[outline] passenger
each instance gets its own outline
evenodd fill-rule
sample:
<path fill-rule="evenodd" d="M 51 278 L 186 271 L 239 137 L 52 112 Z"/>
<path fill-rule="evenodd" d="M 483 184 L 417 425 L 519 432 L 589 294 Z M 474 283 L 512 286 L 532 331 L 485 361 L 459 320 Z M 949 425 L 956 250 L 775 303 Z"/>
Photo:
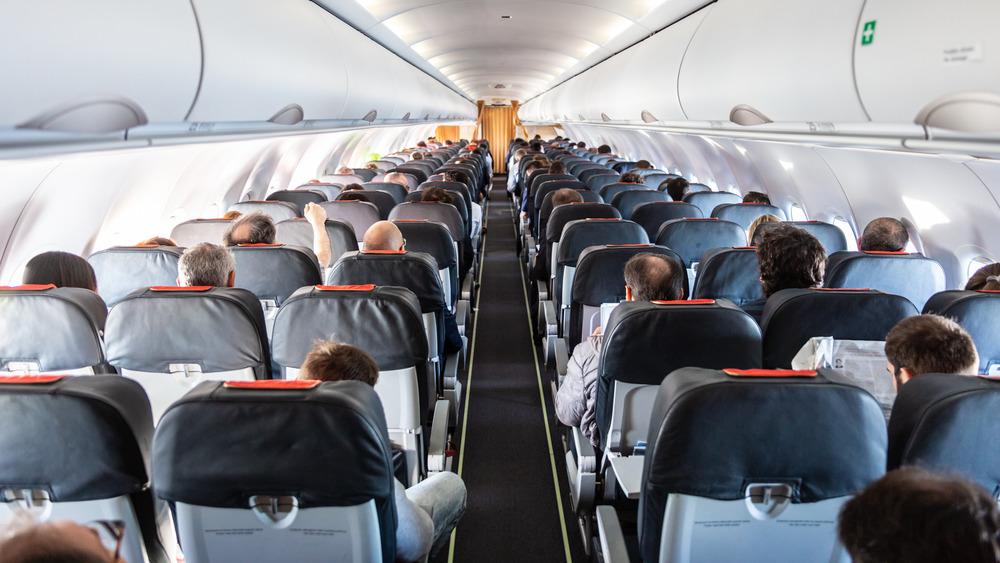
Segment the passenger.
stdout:
<path fill-rule="evenodd" d="M 223 235 L 222 243 L 227 247 L 243 244 L 275 244 L 276 238 L 276 229 L 271 217 L 258 211 L 243 215 L 231 223 Z M 325 222 L 327 217 L 325 209 L 319 205 L 309 201 L 306 206 L 304 215 L 313 228 L 313 248 L 321 268 L 326 268 L 330 263 L 332 251 L 330 242 L 325 229 Z"/>
<path fill-rule="evenodd" d="M 764 214 L 756 219 L 750 226 L 747 233 L 750 246 L 757 246 L 763 234 L 764 230 L 759 228 L 763 223 L 777 222 L 781 222 L 780 218 L 771 214 Z"/>
<path fill-rule="evenodd" d="M 453 142 L 449 139 L 448 139 L 444 141 L 445 146 L 447 146 L 449 147 L 453 145 Z"/>
<path fill-rule="evenodd" d="M 765 230 L 760 238 L 756 251 L 759 266 L 761 286 L 764 298 L 745 303 L 740 307 L 752 316 L 759 324 L 767 298 L 782 289 L 801 288 L 818 288 L 822 286 L 827 258 L 824 247 L 813 235 L 801 229 L 788 225 L 781 225 Z"/>
<path fill-rule="evenodd" d="M 534 152 L 539 152 L 542 150 L 542 146 L 540 142 L 536 141 L 532 141 L 529 146 L 530 146 L 530 150 Z"/>
<path fill-rule="evenodd" d="M 363 239 L 364 252 L 373 251 L 405 251 L 405 240 L 397 226 L 389 221 L 379 221 L 371 225 L 365 233 Z M 448 355 L 462 350 L 463 344 L 454 315 L 449 304 L 443 310 L 443 319 L 445 334 L 444 352 Z"/>
<path fill-rule="evenodd" d="M 529 302 L 531 303 L 532 319 L 536 318 L 538 295 L 538 281 L 549 279 L 550 259 L 547 255 L 547 232 L 543 230 L 539 232 L 537 241 L 538 249 L 529 271 L 529 277 L 532 282 Z M 562 205 L 584 201 L 582 194 L 576 190 L 568 188 L 562 188 L 553 192 L 552 203 L 553 210 Z"/>
<path fill-rule="evenodd" d="M 450 535 L 465 512 L 467 492 L 463 480 L 453 472 L 439 472 L 407 489 L 394 478 L 396 511 L 398 520 L 396 531 L 396 561 L 420 561 L 430 553 L 432 557 L 447 544 Z M 318 341 L 302 365 L 298 379 L 327 381 L 358 380 L 374 387 L 378 379 L 379 371 L 377 364 L 366 352 L 348 344 Z"/>
<path fill-rule="evenodd" d="M 85 259 L 77 255 L 59 251 L 49 251 L 37 255 L 30 259 L 26 265 L 22 277 L 22 284 L 29 285 L 53 285 L 60 288 L 65 287 L 73 287 L 87 289 L 98 293 L 95 271 Z"/>
<path fill-rule="evenodd" d="M 364 188 L 363 186 L 357 183 L 352 183 L 347 184 L 342 188 L 341 193 L 349 191 L 359 190 L 363 190 Z"/>
<path fill-rule="evenodd" d="M 581 141 L 577 143 L 577 148 L 581 149 L 585 149 L 586 147 L 586 143 L 582 141 Z"/>
<path fill-rule="evenodd" d="M 743 203 L 747 203 L 762 204 L 771 205 L 771 202 L 768 196 L 764 193 L 756 191 L 750 191 L 745 194 L 742 201 Z"/>
<path fill-rule="evenodd" d="M 186 287 L 199 286 L 222 287 L 234 287 L 235 275 L 235 260 L 231 253 L 225 248 L 207 242 L 203 242 L 186 249 L 178 261 L 178 285 Z"/>
<path fill-rule="evenodd" d="M 904 250 L 909 240 L 905 225 L 897 219 L 886 217 L 881 217 L 872 221 L 867 225 L 858 241 L 859 250 L 866 251 L 899 252 Z"/>
<path fill-rule="evenodd" d="M 341 166 L 341 167 L 337 169 L 336 174 L 341 175 L 353 175 L 354 173 L 353 169 L 347 166 Z"/>
<path fill-rule="evenodd" d="M 55 562 L 104 563 L 125 563 L 120 554 L 122 528 L 110 521 L 99 521 L 90 526 L 85 526 L 69 520 L 38 523 L 25 513 L 21 513 L 5 523 L 0 542 L 0 563 L 32 563 Z"/>
<path fill-rule="evenodd" d="M 423 153 L 418 151 L 414 151 L 411 155 L 411 160 L 415 160 L 414 161 L 423 159 Z"/>
<path fill-rule="evenodd" d="M 603 144 L 598 147 L 597 153 L 603 155 L 608 155 L 612 157 L 617 156 L 613 154 L 609 145 Z"/>
<path fill-rule="evenodd" d="M 566 174 L 566 167 L 564 162 L 556 160 L 550 163 L 548 174 Z"/>
<path fill-rule="evenodd" d="M 653 169 L 653 167 L 649 161 L 644 159 L 636 162 L 634 169 L 645 170 L 649 169 Z"/>
<path fill-rule="evenodd" d="M 378 165 L 373 161 L 371 161 L 364 164 L 364 168 L 367 169 L 378 171 L 379 170 Z"/>
<path fill-rule="evenodd" d="M 223 214 L 222 219 L 233 220 L 237 219 L 243 215 L 240 211 L 230 210 Z"/>
<path fill-rule="evenodd" d="M 970 335 L 955 321 L 938 315 L 924 314 L 906 318 L 899 322 L 886 336 L 885 351 L 887 362 L 887 370 L 893 375 L 894 385 L 897 390 L 915 376 L 927 373 L 936 373 L 960 375 L 977 375 L 979 365 L 979 356 L 975 345 Z"/>
<path fill-rule="evenodd" d="M 1000 561 L 1000 514 L 995 497 L 978 485 L 954 476 L 939 475 L 915 466 L 909 466 L 892 471 L 869 485 L 857 496 L 847 502 L 841 510 L 838 527 L 839 538 L 854 563 L 912 563 L 958 561 L 965 563 L 995 563 Z"/>
<path fill-rule="evenodd" d="M 409 191 L 409 183 L 406 177 L 403 173 L 397 172 L 393 172 L 385 175 L 383 182 L 390 183 L 396 183 L 401 185 Z"/>
<path fill-rule="evenodd" d="M 622 174 L 619 181 L 622 183 L 643 184 L 644 182 L 642 176 L 635 172 L 630 171 Z"/>
<path fill-rule="evenodd" d="M 658 191 L 666 191 L 673 201 L 682 201 L 684 196 L 688 191 L 690 184 L 686 179 L 680 177 L 664 180 L 658 187 Z"/>
<path fill-rule="evenodd" d="M 484 230 L 482 227 L 482 207 L 475 197 L 471 198 L 470 219 L 471 220 L 470 235 L 471 241 L 474 248 L 479 248 L 481 235 Z M 464 171 L 458 170 L 446 170 L 443 175 L 443 181 L 454 182 L 461 183 L 471 190 L 468 176 Z"/>
<path fill-rule="evenodd" d="M 450 204 L 454 203 L 452 196 L 445 189 L 434 187 L 423 189 L 421 197 L 421 201 L 426 202 L 438 202 Z"/>
<path fill-rule="evenodd" d="M 156 236 L 145 240 L 138 243 L 137 246 L 170 246 L 174 247 L 178 246 L 175 241 L 169 238 L 162 237 Z"/>
<path fill-rule="evenodd" d="M 977 290 L 1000 291 L 1000 263 L 993 263 L 982 267 L 969 279 L 964 290 Z"/>
<path fill-rule="evenodd" d="M 569 361 L 567 374 L 554 399 L 558 419 L 568 426 L 579 427 L 595 447 L 599 442 L 599 432 L 595 418 L 596 398 L 595 386 L 602 341 L 601 330 L 599 326 L 590 337 L 576 346 Z M 672 258 L 662 255 L 644 252 L 636 255 L 629 260 L 624 269 L 626 301 L 669 301 L 683 299 L 684 292 L 681 266 Z"/>
<path fill-rule="evenodd" d="M 344 191 L 338 196 L 336 201 L 359 201 L 372 203 L 370 199 L 366 194 L 360 193 L 355 193 L 359 190 L 353 190 L 349 191 Z"/>
<path fill-rule="evenodd" d="M 509 194 L 514 194 L 517 188 L 519 166 L 517 165 L 520 161 L 527 153 L 526 149 L 520 148 L 515 150 L 508 164 L 507 190 Z"/>

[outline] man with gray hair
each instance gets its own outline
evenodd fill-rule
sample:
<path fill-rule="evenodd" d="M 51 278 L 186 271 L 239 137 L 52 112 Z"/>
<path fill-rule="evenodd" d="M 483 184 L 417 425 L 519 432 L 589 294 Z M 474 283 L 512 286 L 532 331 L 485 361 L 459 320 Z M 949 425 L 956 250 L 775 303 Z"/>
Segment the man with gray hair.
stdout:
<path fill-rule="evenodd" d="M 396 183 L 401 185 L 409 191 L 410 191 L 410 187 L 407 178 L 403 173 L 397 172 L 391 172 L 386 174 L 382 181 L 388 183 Z"/>
<path fill-rule="evenodd" d="M 233 221 L 223 235 L 222 240 L 224 246 L 229 247 L 241 244 L 276 244 L 276 230 L 275 225 L 271 217 L 258 211 L 242 215 Z M 331 262 L 332 249 L 325 225 L 327 217 L 325 209 L 316 203 L 309 202 L 304 209 L 304 217 L 313 228 L 313 250 L 321 267 L 326 268 Z"/>
<path fill-rule="evenodd" d="M 178 262 L 178 285 L 185 286 L 233 287 L 235 276 L 235 261 L 231 253 L 225 248 L 209 243 L 199 243 L 185 250 Z"/>

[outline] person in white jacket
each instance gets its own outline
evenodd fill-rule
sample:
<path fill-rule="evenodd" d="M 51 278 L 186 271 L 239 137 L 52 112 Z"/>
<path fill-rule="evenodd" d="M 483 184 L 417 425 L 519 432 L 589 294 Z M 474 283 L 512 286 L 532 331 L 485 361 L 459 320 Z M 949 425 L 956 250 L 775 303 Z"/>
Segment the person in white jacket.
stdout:
<path fill-rule="evenodd" d="M 595 385 L 602 341 L 601 327 L 598 327 L 593 334 L 576 346 L 569 361 L 567 374 L 555 398 L 556 417 L 564 424 L 580 428 L 584 435 L 588 437 L 593 445 L 598 445 L 599 437 L 595 416 L 596 398 Z M 682 268 L 676 261 L 665 255 L 643 252 L 632 257 L 626 264 L 624 271 L 626 301 L 668 301 L 684 299 Z"/>

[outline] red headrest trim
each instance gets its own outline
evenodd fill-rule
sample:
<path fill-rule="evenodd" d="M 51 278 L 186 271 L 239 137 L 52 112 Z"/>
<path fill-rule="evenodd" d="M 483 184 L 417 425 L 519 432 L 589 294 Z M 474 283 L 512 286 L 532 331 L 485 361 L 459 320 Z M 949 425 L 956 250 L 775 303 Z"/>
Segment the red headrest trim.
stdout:
<path fill-rule="evenodd" d="M 35 291 L 53 289 L 57 287 L 53 284 L 22 284 L 24 285 L 12 286 L 0 286 L 0 290 L 30 290 Z"/>
<path fill-rule="evenodd" d="M 649 243 L 645 243 L 641 244 L 610 244 L 605 246 L 609 248 L 618 247 L 648 247 L 653 245 Z"/>
<path fill-rule="evenodd" d="M 362 250 L 361 253 L 366 254 L 404 254 L 407 252 L 404 250 Z"/>
<path fill-rule="evenodd" d="M 821 288 L 811 288 L 815 290 L 830 291 L 871 291 L 871 288 L 832 288 L 825 287 Z"/>
<path fill-rule="evenodd" d="M 719 218 L 717 217 L 709 217 L 707 218 L 685 218 L 683 219 L 690 220 L 719 220 Z"/>
<path fill-rule="evenodd" d="M 317 290 L 322 291 L 370 291 L 374 290 L 376 286 L 373 284 L 367 284 L 365 285 L 319 285 L 315 286 Z"/>
<path fill-rule="evenodd" d="M 0 376 L 0 384 L 46 384 L 54 382 L 68 376 L 64 375 L 11 375 L 9 376 Z"/>
<path fill-rule="evenodd" d="M 818 373 L 813 370 L 766 369 L 724 369 L 723 372 L 732 376 L 755 377 L 815 377 Z"/>
<path fill-rule="evenodd" d="M 294 390 L 309 389 L 317 386 L 321 382 L 318 380 L 256 380 L 252 381 L 228 381 L 223 384 L 223 387 L 229 389 L 256 389 L 279 390 Z"/>
<path fill-rule="evenodd" d="M 214 286 L 153 286 L 149 288 L 154 291 L 183 291 L 202 292 L 211 290 Z"/>
<path fill-rule="evenodd" d="M 273 247 L 282 246 L 282 244 L 278 243 L 241 243 L 236 246 L 241 247 Z"/>
<path fill-rule="evenodd" d="M 975 291 L 983 293 L 1000 293 L 1000 290 L 989 290 L 981 289 L 979 290 L 975 290 Z"/>
<path fill-rule="evenodd" d="M 900 251 L 860 251 L 866 254 L 871 254 L 892 255 L 909 255 L 909 253 L 904 250 Z"/>
<path fill-rule="evenodd" d="M 585 218 L 585 220 L 594 221 L 616 221 L 620 219 L 610 218 Z"/>
<path fill-rule="evenodd" d="M 696 299 L 692 300 L 681 300 L 659 301 L 650 301 L 655 304 L 666 305 L 673 305 L 706 304 L 711 304 L 715 303 L 715 299 Z"/>
<path fill-rule="evenodd" d="M 730 248 L 737 249 L 755 249 L 758 247 L 754 246 L 734 246 Z"/>

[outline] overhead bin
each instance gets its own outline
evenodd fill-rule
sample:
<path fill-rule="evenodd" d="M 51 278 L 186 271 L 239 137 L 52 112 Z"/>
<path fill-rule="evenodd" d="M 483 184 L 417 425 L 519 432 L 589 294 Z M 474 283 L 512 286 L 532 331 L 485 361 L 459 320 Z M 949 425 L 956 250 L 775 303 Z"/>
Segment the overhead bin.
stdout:
<path fill-rule="evenodd" d="M 687 118 L 693 120 L 728 120 L 734 107 L 746 104 L 776 122 L 862 122 L 868 120 L 855 91 L 852 65 L 855 31 L 863 2 L 859 0 L 843 0 L 836 2 L 821 0 L 800 0 L 793 2 L 778 0 L 722 0 L 708 13 L 694 35 L 681 64 L 678 85 L 681 106 Z"/>
<path fill-rule="evenodd" d="M 143 122 L 182 121 L 193 103 L 198 87 L 201 56 L 196 19 L 187 1 L 136 2 L 132 0 L 92 0 L 85 2 L 5 2 L 0 23 L 0 74 L 3 78 L 3 101 L 0 105 L 0 127 L 13 127 L 33 122 L 54 126 L 53 130 L 77 133 L 103 133 Z"/>
<path fill-rule="evenodd" d="M 434 113 L 447 113 L 466 118 L 476 115 L 472 104 L 311 2 L 272 2 L 265 0 L 195 0 L 204 43 L 205 70 L 201 91 L 189 120 L 203 122 L 264 121 L 289 104 L 301 105 L 305 120 L 360 120 L 375 109 L 377 120 L 399 120 L 409 113 L 411 118 L 423 117 L 431 107 L 448 109 Z M 430 82 L 444 94 L 433 96 L 426 85 Z"/>
<path fill-rule="evenodd" d="M 865 108 L 873 121 L 913 123 L 922 110 L 933 110 L 935 105 L 960 118 L 955 125 L 977 123 L 976 115 L 996 116 L 996 102 L 983 104 L 983 97 L 975 94 L 985 92 L 1000 93 L 1000 74 L 997 70 L 1000 51 L 1000 36 L 996 31 L 996 22 L 1000 20 L 1000 4 L 986 0 L 953 0 L 946 2 L 927 0 L 868 0 L 856 24 L 854 59 L 857 87 Z M 997 120 L 988 120 L 995 126 Z"/>

